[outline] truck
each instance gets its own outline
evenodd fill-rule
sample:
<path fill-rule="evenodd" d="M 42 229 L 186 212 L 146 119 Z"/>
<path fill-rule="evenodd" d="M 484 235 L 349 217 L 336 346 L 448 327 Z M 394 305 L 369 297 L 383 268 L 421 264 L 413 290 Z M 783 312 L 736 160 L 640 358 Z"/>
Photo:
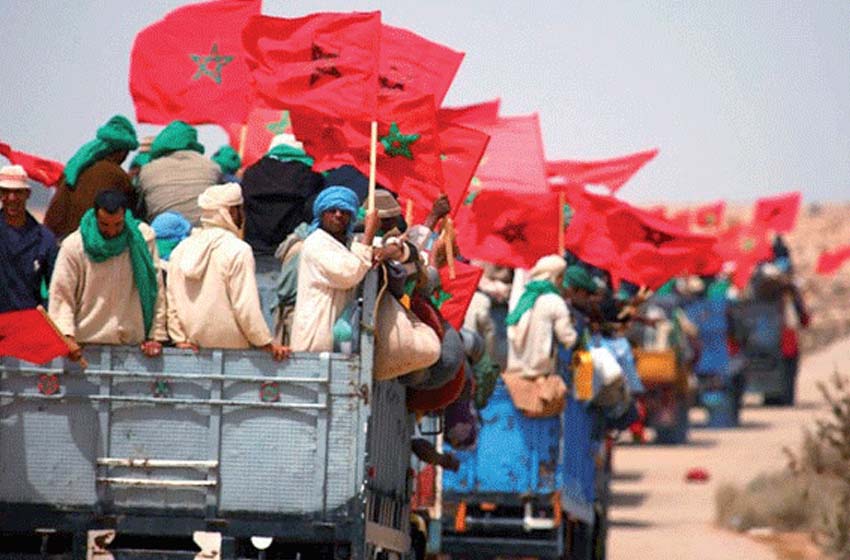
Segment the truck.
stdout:
<path fill-rule="evenodd" d="M 42 558 L 75 560 L 204 558 L 209 559 L 284 558 L 401 559 L 410 557 L 410 437 L 414 421 L 406 406 L 404 387 L 396 381 L 372 380 L 374 317 L 377 274 L 368 274 L 361 292 L 362 316 L 359 353 L 301 353 L 279 363 L 260 350 L 183 350 L 166 347 L 160 357 L 147 358 L 135 347 L 91 345 L 84 348 L 87 368 L 59 359 L 39 367 L 10 358 L 0 358 L 0 558 Z"/>

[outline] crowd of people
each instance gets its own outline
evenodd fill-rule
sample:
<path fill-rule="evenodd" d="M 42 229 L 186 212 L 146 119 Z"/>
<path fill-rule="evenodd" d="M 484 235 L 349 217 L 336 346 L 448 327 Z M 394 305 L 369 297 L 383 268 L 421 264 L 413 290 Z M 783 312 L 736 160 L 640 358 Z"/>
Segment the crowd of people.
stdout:
<path fill-rule="evenodd" d="M 453 240 L 437 233 L 439 222 L 451 212 L 447 197 L 438 198 L 423 224 L 407 224 L 395 195 L 379 187 L 374 196 L 374 207 L 367 212 L 368 179 L 348 165 L 322 174 L 312 170 L 313 161 L 292 133 L 276 135 L 264 157 L 243 169 L 239 155 L 227 145 L 208 158 L 193 126 L 175 120 L 154 138 L 139 139 L 131 122 L 121 115 L 110 119 L 70 159 L 41 225 L 26 209 L 31 187 L 23 167 L 12 165 L 0 169 L 0 263 L 4 288 L 0 293 L 0 313 L 43 305 L 79 360 L 85 344 L 138 345 L 145 356 L 159 356 L 164 345 L 187 348 L 263 349 L 280 361 L 294 352 L 356 351 L 360 325 L 356 289 L 371 269 L 381 268 L 375 339 L 375 379 L 398 379 L 413 391 L 412 407 L 425 411 L 449 407 L 447 414 L 456 420 L 446 431 L 455 449 L 474 442 L 474 408 L 483 408 L 500 374 L 518 407 L 530 415 L 553 415 L 563 409 L 566 386 L 558 364 L 578 368 L 573 352 L 595 352 L 594 392 L 626 423 L 640 416 L 627 396 L 643 391 L 626 339 L 636 325 L 656 326 L 648 291 L 623 281 L 616 292 L 609 274 L 568 254 L 545 256 L 528 272 L 479 263 L 486 269 L 461 328 L 456 330 L 440 315 L 440 268 L 446 266 Z M 651 303 L 672 292 L 686 299 L 708 294 L 712 298 L 735 298 L 726 273 L 716 278 L 681 279 L 660 290 Z M 775 261 L 758 268 L 761 276 L 789 273 L 790 259 L 780 239 L 774 247 Z M 494 324 L 491 306 L 508 305 L 504 326 Z M 805 323 L 805 314 L 797 293 L 791 300 Z M 497 346 L 499 328 L 508 341 L 504 353 Z M 138 150 L 125 173 L 122 165 L 133 150 Z"/>

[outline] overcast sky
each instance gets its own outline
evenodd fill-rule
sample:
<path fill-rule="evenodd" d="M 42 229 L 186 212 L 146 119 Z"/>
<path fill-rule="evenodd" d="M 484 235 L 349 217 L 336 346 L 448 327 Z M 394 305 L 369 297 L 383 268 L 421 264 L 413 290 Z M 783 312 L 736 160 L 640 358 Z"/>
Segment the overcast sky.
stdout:
<path fill-rule="evenodd" d="M 850 2 L 842 1 L 564 2 L 545 2 L 440 0 L 375 2 L 326 0 L 311 2 L 264 0 L 263 13 L 281 16 L 303 15 L 315 11 L 383 10 L 383 19 L 467 53 L 445 103 L 453 106 L 501 97 L 503 114 L 540 113 L 547 158 L 604 158 L 658 146 L 660 155 L 621 191 L 622 197 L 635 202 L 662 201 L 746 200 L 789 190 L 801 190 L 808 201 L 850 200 Z M 170 0 L 27 0 L 0 0 L 3 31 L 0 41 L 0 141 L 65 162 L 112 113 L 134 115 L 127 85 L 130 49 L 136 32 L 185 2 Z M 201 138 L 210 153 L 226 140 L 222 131 L 202 126 Z M 156 132 L 155 127 L 140 127 L 141 134 Z"/>

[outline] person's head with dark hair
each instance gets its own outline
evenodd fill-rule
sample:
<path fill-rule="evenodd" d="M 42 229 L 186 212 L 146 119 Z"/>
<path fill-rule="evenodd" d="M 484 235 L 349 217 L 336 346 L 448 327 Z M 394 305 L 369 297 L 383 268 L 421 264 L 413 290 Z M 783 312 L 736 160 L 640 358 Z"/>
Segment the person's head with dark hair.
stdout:
<path fill-rule="evenodd" d="M 124 193 L 119 191 L 110 189 L 101 192 L 96 196 L 93 207 L 96 215 L 98 228 L 102 236 L 106 239 L 110 239 L 118 236 L 123 232 L 125 225 L 125 214 L 128 205 L 128 201 Z"/>

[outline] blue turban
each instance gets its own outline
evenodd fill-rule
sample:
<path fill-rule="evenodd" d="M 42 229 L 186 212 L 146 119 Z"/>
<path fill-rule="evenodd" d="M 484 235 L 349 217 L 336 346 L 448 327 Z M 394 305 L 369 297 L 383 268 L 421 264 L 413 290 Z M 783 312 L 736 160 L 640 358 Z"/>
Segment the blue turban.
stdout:
<path fill-rule="evenodd" d="M 348 233 L 350 234 L 353 228 L 359 205 L 359 201 L 355 192 L 347 187 L 341 186 L 331 186 L 321 191 L 315 200 L 313 206 L 313 220 L 309 228 L 310 234 L 321 226 L 321 217 L 324 212 L 335 209 L 340 209 L 350 214 L 351 218 L 349 222 Z"/>
<path fill-rule="evenodd" d="M 172 251 L 178 243 L 190 235 L 192 228 L 191 224 L 182 214 L 173 211 L 167 211 L 156 216 L 150 224 L 156 235 L 156 241 L 160 256 L 164 260 L 169 260 Z"/>

